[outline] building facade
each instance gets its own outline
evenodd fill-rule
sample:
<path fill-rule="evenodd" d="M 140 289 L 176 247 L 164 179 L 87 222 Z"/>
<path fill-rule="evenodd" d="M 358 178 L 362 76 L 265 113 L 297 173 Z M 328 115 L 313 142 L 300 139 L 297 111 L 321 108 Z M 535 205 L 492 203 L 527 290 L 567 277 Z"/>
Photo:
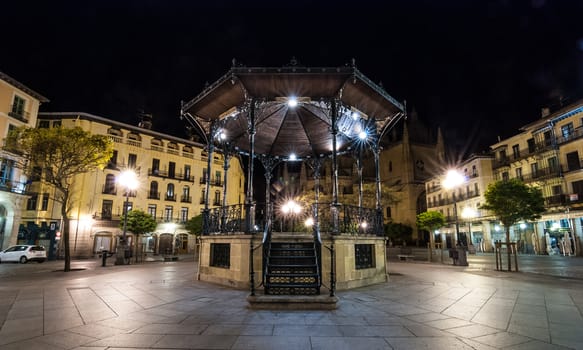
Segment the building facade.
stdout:
<path fill-rule="evenodd" d="M 93 256 L 103 250 L 114 251 L 121 233 L 120 223 L 124 216 L 127 200 L 127 210 L 138 209 L 150 214 L 158 223 L 156 231 L 145 237 L 135 238 L 131 232 L 127 232 L 128 241 L 139 257 L 145 254 L 162 254 L 191 253 L 195 246 L 195 238 L 184 229 L 185 222 L 201 213 L 205 206 L 206 175 L 208 155 L 201 144 L 188 140 L 153 131 L 151 116 L 142 114 L 137 127 L 86 113 L 69 112 L 64 113 L 39 113 L 38 124 L 39 128 L 58 127 L 78 127 L 95 134 L 107 135 L 114 142 L 114 154 L 108 165 L 102 170 L 78 175 L 74 180 L 70 232 L 71 253 L 73 257 Z M 244 199 L 244 173 L 238 158 L 232 157 L 225 168 L 225 157 L 216 151 L 211 161 L 209 193 L 209 208 L 221 206 L 225 195 L 227 205 L 242 204 Z M 23 226 L 57 227 L 54 238 L 58 239 L 58 229 L 61 220 L 59 203 L 52 200 L 54 192 L 39 179 L 33 178 L 29 189 L 30 197 L 22 214 Z M 135 169 L 140 183 L 139 188 L 126 194 L 126 190 L 116 182 L 122 170 Z"/>
<path fill-rule="evenodd" d="M 455 168 L 451 169 L 446 169 L 440 174 L 432 178 L 425 183 L 427 198 L 427 210 L 440 212 L 446 217 L 447 226 L 434 233 L 436 242 L 441 243 L 444 248 L 451 248 L 459 242 L 478 251 L 492 251 L 492 240 L 499 239 L 497 235 L 504 235 L 494 218 L 486 211 L 478 208 L 484 203 L 484 193 L 494 178 L 492 168 L 493 156 L 488 154 L 474 154 Z M 445 186 L 446 175 L 448 170 L 453 170 L 459 174 L 462 181 L 451 188 Z"/>
<path fill-rule="evenodd" d="M 583 122 L 583 99 L 575 103 L 552 112 L 546 108 L 542 109 L 541 118 L 521 128 L 519 133 L 509 138 L 502 140 L 491 146 L 496 158 L 493 165 L 495 181 L 513 178 L 519 178 L 529 185 L 536 186 L 541 189 L 545 202 L 546 211 L 536 223 L 523 223 L 512 228 L 515 240 L 522 238 L 530 249 L 539 253 L 571 255 L 581 255 L 581 246 L 583 213 Z"/>
<path fill-rule="evenodd" d="M 27 180 L 22 171 L 24 158 L 0 148 L 0 249 L 16 244 L 18 237 L 21 214 L 27 203 Z M 35 127 L 39 106 L 43 103 L 49 102 L 48 99 L 37 93 L 4 73 L 0 72 L 0 137 L 4 140 L 11 129 L 22 126 Z"/>

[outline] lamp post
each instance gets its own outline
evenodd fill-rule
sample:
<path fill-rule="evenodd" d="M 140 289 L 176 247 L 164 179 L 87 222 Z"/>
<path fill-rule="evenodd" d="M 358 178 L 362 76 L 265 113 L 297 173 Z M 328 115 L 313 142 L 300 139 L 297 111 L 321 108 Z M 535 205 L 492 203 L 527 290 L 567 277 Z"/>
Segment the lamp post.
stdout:
<path fill-rule="evenodd" d="M 138 188 L 138 183 L 137 174 L 132 170 L 124 170 L 118 178 L 118 183 L 126 189 L 126 197 L 124 205 L 124 217 L 122 235 L 120 243 L 117 247 L 116 256 L 116 265 L 124 265 L 129 264 L 129 256 L 126 256 L 129 249 L 126 235 L 127 231 L 127 220 L 129 205 L 129 198 L 130 192 Z"/>
<path fill-rule="evenodd" d="M 474 245 L 473 244 L 471 226 L 473 217 L 474 219 L 477 215 L 477 211 L 470 207 L 465 207 L 462 211 L 462 218 L 464 218 L 468 223 L 469 242 L 468 246 Z"/>
<path fill-rule="evenodd" d="M 284 204 L 281 208 L 281 210 L 284 215 L 285 216 L 290 215 L 292 219 L 292 234 L 295 230 L 295 216 L 301 213 L 302 209 L 300 205 L 298 204 L 293 200 L 290 200 Z"/>
<path fill-rule="evenodd" d="M 459 223 L 457 211 L 457 202 L 455 194 L 455 191 L 459 185 L 461 185 L 466 179 L 456 170 L 449 170 L 447 173 L 443 183 L 444 188 L 448 190 L 452 190 L 453 209 L 454 213 L 455 227 L 455 233 L 456 239 L 458 244 L 462 245 L 460 240 L 459 231 Z"/>

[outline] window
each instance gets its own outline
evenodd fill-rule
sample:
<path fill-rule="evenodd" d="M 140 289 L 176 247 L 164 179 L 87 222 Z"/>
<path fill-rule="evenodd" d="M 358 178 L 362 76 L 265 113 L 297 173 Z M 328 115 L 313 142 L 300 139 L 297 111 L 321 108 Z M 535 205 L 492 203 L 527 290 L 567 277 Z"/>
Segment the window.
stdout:
<path fill-rule="evenodd" d="M 470 174 L 474 177 L 477 176 L 477 170 L 476 165 L 472 165 L 472 174 Z"/>
<path fill-rule="evenodd" d="M 562 194 L 562 186 L 560 185 L 555 185 L 553 186 L 552 187 L 552 193 L 554 196 Z"/>
<path fill-rule="evenodd" d="M 200 182 L 201 184 L 205 184 L 207 180 L 207 170 L 205 167 L 202 172 L 202 178 L 201 176 Z"/>
<path fill-rule="evenodd" d="M 169 162 L 169 166 L 168 175 L 169 178 L 175 178 L 175 174 L 176 164 L 175 162 Z"/>
<path fill-rule="evenodd" d="M 501 150 L 499 153 L 500 162 L 501 161 L 505 161 L 506 159 L 506 152 L 505 150 Z"/>
<path fill-rule="evenodd" d="M 174 184 L 171 183 L 167 185 L 166 196 L 166 200 L 175 200 L 175 191 Z"/>
<path fill-rule="evenodd" d="M 515 169 L 516 174 L 516 178 L 522 180 L 523 180 L 522 169 L 522 167 L 521 169 L 520 167 Z"/>
<path fill-rule="evenodd" d="M 561 127 L 561 131 L 563 138 L 568 139 L 573 135 L 574 130 L 573 126 L 573 122 L 566 124 Z"/>
<path fill-rule="evenodd" d="M 190 203 L 191 202 L 190 193 L 190 187 L 188 186 L 183 186 L 182 191 L 181 201 L 184 202 Z"/>
<path fill-rule="evenodd" d="M 206 200 L 205 191 L 205 189 L 202 189 L 201 191 L 200 204 L 205 204 Z"/>
<path fill-rule="evenodd" d="M 116 183 L 115 176 L 112 174 L 107 174 L 103 191 L 104 194 L 116 194 Z"/>
<path fill-rule="evenodd" d="M 577 150 L 566 154 L 568 171 L 570 171 L 577 170 L 581 168 L 580 163 L 580 161 Z"/>
<path fill-rule="evenodd" d="M 128 167 L 132 169 L 136 169 L 137 167 L 137 155 L 135 154 L 129 154 L 128 157 Z"/>
<path fill-rule="evenodd" d="M 122 214 L 124 215 L 127 213 L 125 212 L 130 212 L 133 208 L 133 202 L 125 201 L 124 200 L 123 205 L 124 209 Z"/>
<path fill-rule="evenodd" d="M 148 196 L 149 199 L 159 199 L 158 184 L 158 182 L 156 181 L 152 181 L 150 184 L 150 186 Z"/>
<path fill-rule="evenodd" d="M 389 166 L 388 164 L 389 170 L 389 172 L 392 172 L 393 168 L 392 170 L 393 166 L 392 168 L 392 161 L 389 161 Z"/>
<path fill-rule="evenodd" d="M 31 196 L 27 201 L 27 210 L 36 210 L 38 198 L 38 194 L 34 193 L 35 194 L 31 194 Z"/>
<path fill-rule="evenodd" d="M 19 119 L 24 117 L 25 111 L 24 113 L 26 100 L 23 98 L 19 96 L 14 96 L 11 112 L 8 114 L 11 116 Z"/>
<path fill-rule="evenodd" d="M 547 146 L 551 145 L 552 143 L 552 136 L 550 131 L 546 131 L 543 133 L 544 141 L 544 145 Z"/>
<path fill-rule="evenodd" d="M 517 144 L 512 146 L 513 156 L 514 159 L 516 159 L 520 158 L 520 154 L 519 145 Z"/>
<path fill-rule="evenodd" d="M 215 191 L 214 202 L 213 200 L 213 205 L 217 206 L 221 205 L 220 200 L 220 191 Z"/>
<path fill-rule="evenodd" d="M 49 128 L 50 126 L 50 121 L 46 120 L 40 120 L 38 123 L 38 128 Z"/>
<path fill-rule="evenodd" d="M 42 201 L 41 206 L 41 210 L 44 211 L 48 210 L 49 194 L 47 193 L 43 193 Z"/>
<path fill-rule="evenodd" d="M 504 181 L 508 181 L 509 179 L 509 173 L 505 171 L 505 172 L 502 173 L 502 180 Z"/>
<path fill-rule="evenodd" d="M 528 148 L 528 152 L 531 153 L 535 152 L 536 146 L 535 147 L 535 142 L 534 138 L 531 138 L 527 140 Z"/>
<path fill-rule="evenodd" d="M 533 178 L 536 178 L 538 175 L 538 163 L 532 163 L 531 166 L 531 173 Z"/>
<path fill-rule="evenodd" d="M 180 216 L 180 222 L 182 223 L 186 223 L 184 222 L 188 221 L 188 208 L 186 207 L 181 207 Z"/>
<path fill-rule="evenodd" d="M 112 219 L 112 215 L 113 201 L 111 200 L 103 200 L 102 204 L 101 217 L 103 219 L 110 220 Z"/>
<path fill-rule="evenodd" d="M 184 168 L 184 180 L 190 181 L 191 171 L 191 166 L 189 165 L 185 165 Z"/>
<path fill-rule="evenodd" d="M 108 163 L 107 167 L 110 168 L 115 169 L 117 166 L 117 162 L 118 152 L 117 150 L 113 150 L 112 156 L 108 162 Z"/>
<path fill-rule="evenodd" d="M 222 185 L 221 184 L 221 173 L 220 171 L 216 171 L 215 176 L 215 184 L 218 186 Z M 293 182 L 293 178 L 292 176 L 292 180 Z"/>
<path fill-rule="evenodd" d="M 148 214 L 154 218 L 155 220 L 156 216 L 156 212 L 157 206 L 154 204 L 149 204 L 147 210 Z"/>
<path fill-rule="evenodd" d="M 168 222 L 172 221 L 173 215 L 173 207 L 171 206 L 166 206 L 164 212 L 164 221 Z"/>
<path fill-rule="evenodd" d="M 555 172 L 558 171 L 558 164 L 557 159 L 554 155 L 553 157 L 549 157 L 547 160 L 548 165 L 551 172 Z"/>
<path fill-rule="evenodd" d="M 478 196 L 479 194 L 479 188 L 478 183 L 475 183 L 474 186 L 475 196 Z"/>
<path fill-rule="evenodd" d="M 391 207 L 387 207 L 386 210 L 386 212 L 387 218 L 391 218 Z"/>
<path fill-rule="evenodd" d="M 160 164 L 160 160 L 155 158 L 152 161 L 152 172 L 155 176 L 156 175 L 159 173 Z"/>
<path fill-rule="evenodd" d="M 582 199 L 583 201 L 583 180 L 579 180 L 581 181 L 576 181 L 571 183 L 572 185 L 573 192 L 574 194 L 578 194 L 578 199 Z"/>

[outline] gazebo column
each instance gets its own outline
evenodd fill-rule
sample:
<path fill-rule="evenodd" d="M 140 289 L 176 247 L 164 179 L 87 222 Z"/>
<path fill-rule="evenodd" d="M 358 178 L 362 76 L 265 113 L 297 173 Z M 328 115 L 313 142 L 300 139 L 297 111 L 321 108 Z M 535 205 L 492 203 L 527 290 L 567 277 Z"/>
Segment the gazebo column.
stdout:
<path fill-rule="evenodd" d="M 375 181 L 376 203 L 375 207 L 376 209 L 374 227 L 374 233 L 378 236 L 384 236 L 383 217 L 383 211 L 381 203 L 381 189 L 380 166 L 380 145 L 378 144 L 379 140 L 375 140 L 372 149 L 374 155 L 375 171 Z"/>
<path fill-rule="evenodd" d="M 272 228 L 273 208 L 273 204 L 271 201 L 270 187 L 274 169 L 279 163 L 279 159 L 277 158 L 266 156 L 262 156 L 261 161 L 265 170 L 264 172 L 265 182 L 265 226 L 264 233 L 263 242 L 266 242 L 267 236 L 271 234 Z"/>
<path fill-rule="evenodd" d="M 205 203 L 203 211 L 203 235 L 209 235 L 210 231 L 210 219 L 209 198 L 211 174 L 211 167 L 213 155 L 214 147 L 213 140 L 216 127 L 216 123 L 212 121 L 210 128 L 209 134 L 207 138 L 207 146 L 208 150 L 207 159 L 207 170 L 205 174 L 205 195 L 204 201 Z"/>
<path fill-rule="evenodd" d="M 253 197 L 253 184 L 254 168 L 255 146 L 256 123 L 255 122 L 255 100 L 251 99 L 249 102 L 248 127 L 249 143 L 249 155 L 247 181 L 247 189 L 245 201 L 245 233 L 251 233 L 254 231 L 255 221 L 255 205 Z"/>
<path fill-rule="evenodd" d="M 224 152 L 224 164 L 223 168 L 224 172 L 223 183 L 223 195 L 221 213 L 221 232 L 227 232 L 227 211 L 228 213 L 227 206 L 227 189 L 228 175 L 228 171 L 230 167 L 230 160 L 231 156 L 232 156 L 230 152 Z"/>
<path fill-rule="evenodd" d="M 313 208 L 313 232 L 315 240 L 321 243 L 320 231 L 319 214 L 320 177 L 320 174 L 322 162 L 322 158 L 316 158 L 308 160 L 307 164 L 313 169 L 314 173 L 313 177 L 314 181 L 314 189 L 315 195 Z"/>
<path fill-rule="evenodd" d="M 332 99 L 331 106 L 331 123 L 332 145 L 332 203 L 331 208 L 332 230 L 332 234 L 339 234 L 339 213 L 340 205 L 338 202 L 338 170 L 337 147 L 337 138 L 338 128 L 337 124 L 338 114 L 337 116 L 338 110 L 337 101 Z"/>

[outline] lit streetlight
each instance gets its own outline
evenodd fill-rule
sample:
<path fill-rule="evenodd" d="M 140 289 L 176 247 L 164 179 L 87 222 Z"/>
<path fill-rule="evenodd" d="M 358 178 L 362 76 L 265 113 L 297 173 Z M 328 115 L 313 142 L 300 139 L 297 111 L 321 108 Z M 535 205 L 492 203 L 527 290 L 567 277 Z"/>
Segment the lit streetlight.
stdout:
<path fill-rule="evenodd" d="M 295 228 L 295 224 L 294 220 L 295 216 L 296 216 L 301 213 L 302 209 L 302 208 L 299 204 L 292 200 L 290 200 L 284 204 L 281 208 L 281 212 L 285 215 L 283 216 L 288 216 L 288 215 L 292 217 L 292 233 L 294 232 Z"/>
<path fill-rule="evenodd" d="M 126 189 L 126 199 L 124 205 L 124 217 L 122 234 L 122 238 L 120 240 L 120 244 L 117 246 L 116 259 L 115 265 L 124 265 L 129 264 L 129 249 L 126 235 L 127 231 L 127 219 L 129 208 L 129 198 L 130 192 L 138 188 L 139 183 L 137 178 L 137 174 L 132 170 L 125 170 L 119 175 L 117 182 Z"/>
<path fill-rule="evenodd" d="M 455 234 L 457 242 L 461 245 L 459 233 L 459 224 L 457 210 L 457 204 L 455 192 L 458 186 L 465 182 L 464 176 L 456 170 L 449 170 L 447 173 L 445 178 L 443 182 L 443 187 L 448 190 L 452 190 L 452 195 L 453 205 L 455 224 Z"/>

